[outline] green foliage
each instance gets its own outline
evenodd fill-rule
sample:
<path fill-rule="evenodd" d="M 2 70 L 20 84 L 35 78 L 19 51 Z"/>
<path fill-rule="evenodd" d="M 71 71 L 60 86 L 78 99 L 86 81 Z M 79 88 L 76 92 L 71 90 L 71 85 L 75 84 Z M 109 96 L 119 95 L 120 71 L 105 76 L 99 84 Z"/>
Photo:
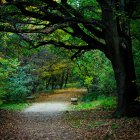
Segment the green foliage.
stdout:
<path fill-rule="evenodd" d="M 82 14 L 85 19 L 92 20 L 93 18 L 100 19 L 101 17 L 101 11 L 100 7 L 97 2 L 98 1 L 92 0 L 69 0 L 69 2 L 76 10 Z"/>
<path fill-rule="evenodd" d="M 112 123 L 111 128 L 113 129 L 117 129 L 118 127 L 118 125 L 114 123 Z"/>
<path fill-rule="evenodd" d="M 140 24 L 140 20 L 134 20 L 132 21 L 131 22 L 131 27 L 132 39 L 133 49 L 134 59 L 136 74 L 137 78 L 136 82 L 140 90 L 140 58 L 139 60 L 140 52 L 140 42 L 139 38 L 140 34 L 140 30 L 139 26 Z"/>
<path fill-rule="evenodd" d="M 85 76 L 84 83 L 84 85 L 88 88 L 90 88 L 92 85 L 93 77 L 91 76 Z"/>
<path fill-rule="evenodd" d="M 90 101 L 94 99 L 100 95 L 108 95 L 112 94 L 115 90 L 115 83 L 114 74 L 110 63 L 101 52 L 97 51 L 92 51 L 85 53 L 83 56 L 76 60 L 74 68 L 74 75 L 76 75 L 76 79 L 79 79 L 81 86 L 85 86 L 88 90 L 89 94 L 85 95 L 90 98 L 85 99 Z M 92 94 L 89 93 L 91 92 Z"/>
<path fill-rule="evenodd" d="M 14 76 L 13 76 L 9 78 L 10 84 L 9 91 L 6 95 L 6 97 L 5 95 L 6 100 L 18 102 L 20 102 L 24 100 L 25 100 L 26 96 L 30 94 L 31 93 L 33 88 L 33 84 L 34 80 L 32 75 L 27 73 L 26 72 L 28 68 L 29 67 L 19 67 Z"/>
<path fill-rule="evenodd" d="M 61 49 L 53 49 L 55 48 L 51 46 L 46 49 L 47 48 L 40 48 L 37 53 L 36 53 L 32 56 L 33 58 L 32 63 L 34 64 L 32 65 L 35 69 L 35 73 L 39 78 L 41 82 L 42 80 L 42 90 L 47 90 L 51 89 L 60 88 L 64 87 L 65 84 L 65 88 L 68 82 L 69 79 L 70 81 L 71 70 L 73 66 L 72 62 L 70 60 L 67 55 L 65 51 Z"/>
<path fill-rule="evenodd" d="M 3 100 L 8 101 L 12 101 L 20 102 L 24 100 L 26 96 L 32 92 L 33 88 L 34 80 L 35 80 L 33 76 L 29 73 L 26 71 L 29 71 L 29 66 L 23 67 L 20 66 L 20 62 L 16 59 L 7 59 L 3 57 L 0 57 L 0 80 L 1 78 L 0 85 L 0 98 Z"/>
<path fill-rule="evenodd" d="M 96 99 L 98 99 L 96 98 L 100 95 L 98 95 L 99 93 L 98 92 L 92 93 L 93 92 L 89 92 L 85 94 L 81 97 L 81 101 L 86 102 L 90 102 Z"/>
<path fill-rule="evenodd" d="M 108 110 L 113 109 L 116 107 L 117 103 L 116 98 L 115 97 L 111 97 L 101 96 L 96 99 L 102 102 L 100 103 L 102 104 L 100 104 L 102 108 L 106 109 L 110 109 Z"/>
<path fill-rule="evenodd" d="M 0 83 L 0 98 L 9 92 L 9 88 L 11 83 L 10 84 L 9 78 L 13 76 L 15 73 L 19 64 L 20 63 L 16 60 L 18 59 L 5 59 L 5 58 L 1 56 L 0 59 L 0 80 L 1 78 Z"/>
<path fill-rule="evenodd" d="M 101 108 L 109 110 L 107 109 L 111 110 L 109 109 L 114 109 L 116 107 L 117 101 L 116 103 L 116 98 L 114 97 L 110 97 L 102 96 L 100 97 L 99 97 L 95 100 L 91 102 L 85 102 L 87 103 L 83 102 L 82 102 L 75 106 L 73 106 L 69 109 L 74 110 L 83 110 L 96 109 Z"/>
<path fill-rule="evenodd" d="M 13 33 L 0 33 L 0 37 L 1 39 L 0 44 L 1 48 L 0 46 L 0 52 L 7 58 L 17 58 L 19 59 L 22 55 L 27 56 L 32 52 L 34 51 L 32 50 L 28 51 L 29 47 L 30 47 L 28 43 L 23 40 L 17 35 Z"/>
<path fill-rule="evenodd" d="M 0 105 L 0 109 L 2 109 L 14 111 L 20 111 L 26 108 L 31 104 L 27 103 L 20 103 L 16 104 L 18 103 L 12 104 L 14 103 L 10 103 L 8 104 L 4 104 Z"/>
<path fill-rule="evenodd" d="M 79 82 L 78 81 L 74 83 L 68 83 L 66 88 L 75 88 L 73 87 L 77 88 L 81 88 L 81 86 Z"/>

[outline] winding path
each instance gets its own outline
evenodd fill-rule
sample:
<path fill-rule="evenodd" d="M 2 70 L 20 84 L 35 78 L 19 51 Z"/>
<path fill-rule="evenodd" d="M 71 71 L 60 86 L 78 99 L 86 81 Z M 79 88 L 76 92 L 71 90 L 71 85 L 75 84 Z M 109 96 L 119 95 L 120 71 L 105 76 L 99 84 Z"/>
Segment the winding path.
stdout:
<path fill-rule="evenodd" d="M 75 89 L 71 89 L 59 90 L 56 91 L 52 94 L 48 94 L 50 95 L 43 93 L 45 94 L 41 94 L 30 107 L 26 108 L 23 112 L 24 114 L 29 113 L 44 113 L 48 114 L 53 113 L 63 112 L 67 110 L 70 105 L 70 101 L 72 97 L 80 97 L 85 91 L 85 89 L 77 89 L 73 88 Z"/>
<path fill-rule="evenodd" d="M 20 126 L 20 130 L 22 130 L 22 133 L 28 136 L 26 139 L 29 140 L 73 140 L 77 137 L 77 133 L 69 127 L 65 125 L 65 123 L 62 118 L 63 116 L 63 114 L 67 113 L 68 108 L 70 105 L 70 99 L 73 97 L 78 97 L 86 91 L 82 89 L 68 89 L 66 90 L 59 90 L 54 93 L 49 95 L 43 94 L 29 107 L 22 111 L 23 119 Z"/>
<path fill-rule="evenodd" d="M 134 139 L 136 140 L 140 140 L 140 120 L 137 118 L 130 119 L 126 118 L 118 119 L 110 119 L 108 116 L 112 115 L 112 111 L 108 111 L 102 110 L 98 111 L 94 110 L 74 111 L 66 111 L 70 105 L 70 97 L 76 97 L 80 96 L 85 91 L 77 89 L 71 89 L 69 90 L 64 90 L 58 91 L 53 94 L 47 95 L 45 93 L 40 96 L 30 107 L 21 112 L 15 112 L 4 110 L 0 110 L 0 140 L 101 140 L 105 139 L 114 140 L 123 140 L 125 139 L 130 140 Z"/>
<path fill-rule="evenodd" d="M 37 103 L 31 104 L 33 105 L 29 107 L 22 112 L 25 113 L 34 112 L 38 113 L 36 112 L 40 113 L 43 112 L 41 113 L 46 113 L 57 112 L 55 113 L 62 111 L 66 111 L 68 109 L 69 105 L 69 103 L 59 102 L 46 102 L 42 103 Z"/>

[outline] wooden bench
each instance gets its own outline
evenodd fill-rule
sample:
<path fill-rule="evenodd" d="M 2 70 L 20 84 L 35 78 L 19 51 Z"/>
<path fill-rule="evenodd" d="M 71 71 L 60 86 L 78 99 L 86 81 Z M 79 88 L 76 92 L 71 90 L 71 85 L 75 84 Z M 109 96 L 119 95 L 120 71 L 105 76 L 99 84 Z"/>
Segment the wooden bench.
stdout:
<path fill-rule="evenodd" d="M 76 105 L 78 104 L 78 99 L 76 98 L 71 98 L 71 104 Z"/>

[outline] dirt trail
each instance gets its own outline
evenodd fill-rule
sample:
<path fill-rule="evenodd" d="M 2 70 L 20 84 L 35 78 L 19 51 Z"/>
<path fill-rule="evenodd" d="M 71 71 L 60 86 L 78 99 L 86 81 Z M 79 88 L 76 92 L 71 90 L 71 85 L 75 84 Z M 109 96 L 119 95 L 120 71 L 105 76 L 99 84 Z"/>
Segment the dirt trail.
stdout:
<path fill-rule="evenodd" d="M 57 90 L 52 94 L 43 93 L 35 100 L 35 104 L 34 102 L 30 107 L 26 108 L 23 112 L 24 114 L 31 113 L 46 113 L 46 115 L 49 115 L 53 113 L 53 114 L 57 114 L 61 112 L 66 111 L 70 105 L 70 101 L 72 97 L 77 97 L 77 98 L 81 96 L 85 91 L 85 89 L 78 89 L 72 88 L 74 89 Z"/>
<path fill-rule="evenodd" d="M 0 140 L 140 140 L 140 119 L 136 118 L 130 118 L 132 119 L 126 118 L 114 119 L 109 117 L 113 111 L 99 110 L 69 111 L 65 111 L 70 102 L 70 97 L 77 97 L 83 94 L 83 90 L 70 89 L 68 90 L 64 90 L 58 91 L 51 95 L 42 94 L 37 100 L 36 98 L 36 103 L 31 106 L 22 112 L 15 112 L 0 110 Z"/>
<path fill-rule="evenodd" d="M 74 88 L 70 88 L 68 89 L 57 90 L 52 93 L 49 93 L 45 94 L 47 93 L 43 93 L 34 101 L 37 102 L 49 102 L 47 101 L 54 102 L 70 102 L 70 99 L 73 97 L 82 97 L 80 96 L 86 92 L 86 89 L 78 89 Z"/>
<path fill-rule="evenodd" d="M 24 119 L 22 121 L 22 127 L 20 124 L 20 128 L 23 132 L 21 133 L 26 133 L 27 137 L 28 136 L 27 140 L 29 139 L 30 140 L 74 140 L 77 136 L 76 132 L 69 127 L 65 126 L 65 124 L 62 120 L 63 114 L 64 116 L 67 112 L 66 111 L 68 108 L 70 104 L 70 99 L 73 97 L 80 97 L 86 91 L 83 89 L 69 89 L 65 90 L 58 90 L 56 91 L 52 94 L 47 95 L 44 93 L 39 96 L 32 105 L 23 111 L 22 112 L 22 113 Z"/>
<path fill-rule="evenodd" d="M 57 102 L 45 102 L 43 103 L 35 103 L 31 106 L 24 110 L 23 113 L 35 112 L 42 113 L 40 112 L 44 113 L 57 112 L 55 113 L 62 111 L 66 111 L 68 107 L 70 104 L 69 103 Z"/>

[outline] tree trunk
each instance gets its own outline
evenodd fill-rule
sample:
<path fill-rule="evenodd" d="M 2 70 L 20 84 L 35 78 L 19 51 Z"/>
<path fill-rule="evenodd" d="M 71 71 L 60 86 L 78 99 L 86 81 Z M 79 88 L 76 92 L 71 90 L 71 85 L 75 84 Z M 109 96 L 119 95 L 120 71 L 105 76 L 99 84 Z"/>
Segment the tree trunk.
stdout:
<path fill-rule="evenodd" d="M 66 88 L 67 86 L 69 75 L 69 68 L 67 68 L 65 79 L 65 83 L 64 87 Z"/>
<path fill-rule="evenodd" d="M 49 86 L 51 81 L 51 77 L 48 78 L 50 79 L 46 79 L 46 90 L 47 90 Z"/>
<path fill-rule="evenodd" d="M 121 62 L 118 61 L 114 62 L 112 60 L 112 63 L 115 74 L 117 84 L 118 92 L 118 106 L 116 112 L 116 114 L 118 114 L 126 116 L 136 116 L 140 115 L 138 111 L 139 109 L 134 108 L 137 106 L 139 108 L 138 102 L 135 100 L 139 95 L 137 89 L 136 81 L 136 77 L 134 63 L 132 51 L 132 46 L 131 39 L 128 22 L 126 22 L 122 29 L 128 29 L 119 31 L 119 32 L 123 33 L 119 35 L 120 40 L 119 41 L 119 46 L 120 50 L 119 53 L 121 60 Z M 118 68 L 117 67 L 114 63 L 120 63 L 120 64 Z M 120 27 L 118 30 L 121 29 Z M 123 21 L 120 22 L 123 23 Z M 118 55 L 117 53 L 116 55 Z"/>
<path fill-rule="evenodd" d="M 55 81 L 56 78 L 52 76 L 52 80 L 51 78 L 52 82 L 51 80 L 51 86 L 52 88 L 50 89 L 54 90 L 55 84 L 56 79 Z"/>
<path fill-rule="evenodd" d="M 64 81 L 65 71 L 63 71 L 60 82 L 59 86 L 60 84 L 60 89 L 64 88 L 63 87 Z"/>
<path fill-rule="evenodd" d="M 135 83 L 136 79 L 134 68 L 134 64 L 133 66 L 131 62 L 133 59 L 134 58 L 130 58 L 129 59 L 128 54 L 125 55 L 121 54 L 124 55 L 120 57 L 125 58 L 121 60 L 123 61 L 119 61 L 119 59 L 117 59 L 114 61 L 112 61 L 112 65 L 114 70 L 117 87 L 118 99 L 118 105 L 116 110 L 115 115 L 124 116 L 133 116 L 138 115 L 138 113 L 135 109 L 135 105 L 138 103 L 134 100 L 139 96 L 137 89 L 136 82 Z M 129 52 L 124 52 L 127 53 L 128 53 Z M 130 51 L 129 53 L 131 53 Z"/>
<path fill-rule="evenodd" d="M 100 1 L 100 3 L 102 10 L 102 15 L 103 19 L 102 19 L 105 24 L 106 28 L 104 29 L 105 39 L 108 49 L 108 51 L 106 55 L 110 60 L 111 61 L 115 76 L 117 88 L 118 98 L 118 103 L 116 111 L 114 114 L 118 116 L 137 116 L 139 112 L 137 111 L 139 110 L 135 110 L 134 107 L 136 103 L 135 99 L 139 96 L 138 93 L 136 83 L 136 78 L 134 65 L 133 61 L 132 48 L 130 34 L 125 35 L 125 31 L 122 30 L 120 31 L 121 28 L 117 28 L 119 27 L 118 25 L 119 21 L 117 21 L 116 15 L 115 15 L 113 10 L 115 7 L 115 3 L 113 3 L 113 1 L 109 3 L 109 1 L 105 2 L 105 3 Z M 121 35 L 120 33 L 121 31 Z"/>

